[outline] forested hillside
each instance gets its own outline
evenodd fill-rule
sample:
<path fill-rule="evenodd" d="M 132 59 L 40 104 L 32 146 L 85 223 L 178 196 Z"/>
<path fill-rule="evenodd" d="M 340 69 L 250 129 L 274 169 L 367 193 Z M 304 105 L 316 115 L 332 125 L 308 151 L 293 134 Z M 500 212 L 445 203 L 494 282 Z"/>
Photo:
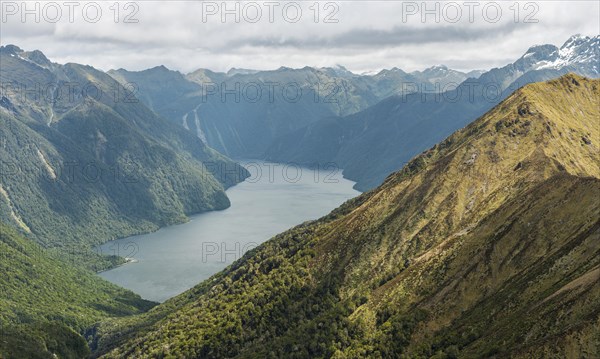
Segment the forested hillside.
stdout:
<path fill-rule="evenodd" d="M 92 343 L 96 355 L 109 358 L 132 357 L 239 357 L 342 358 L 425 357 L 448 358 L 508 357 L 525 358 L 548 356 L 579 358 L 599 357 L 600 329 L 600 275 L 600 219 L 600 167 L 599 152 L 600 82 L 570 74 L 553 81 L 526 85 L 482 117 L 410 161 L 402 170 L 388 177 L 381 186 L 350 201 L 322 219 L 301 225 L 269 240 L 211 279 L 137 317 L 102 322 Z"/>
<path fill-rule="evenodd" d="M 64 257 L 47 251 L 40 246 L 22 237 L 14 230 L 0 222 L 0 294 L 0 357 L 29 359 L 38 358 L 83 358 L 90 353 L 84 334 L 88 328 L 101 319 L 137 314 L 147 310 L 155 304 L 141 299 L 138 295 L 104 281 L 89 271 L 77 268 L 64 261 Z"/>
<path fill-rule="evenodd" d="M 3 168 L 0 183 L 0 219 L 46 247 L 63 248 L 82 253 L 85 262 L 104 266 L 109 264 L 96 262 L 90 252 L 91 245 L 137 233 L 155 230 L 161 226 L 186 221 L 189 214 L 227 208 L 230 204 L 225 192 L 226 188 L 244 180 L 249 175 L 245 169 L 208 147 L 198 138 L 179 126 L 159 117 L 110 76 L 89 66 L 74 64 L 59 65 L 51 62 L 39 51 L 27 52 L 10 45 L 0 48 L 2 93 L 0 104 L 0 162 Z"/>

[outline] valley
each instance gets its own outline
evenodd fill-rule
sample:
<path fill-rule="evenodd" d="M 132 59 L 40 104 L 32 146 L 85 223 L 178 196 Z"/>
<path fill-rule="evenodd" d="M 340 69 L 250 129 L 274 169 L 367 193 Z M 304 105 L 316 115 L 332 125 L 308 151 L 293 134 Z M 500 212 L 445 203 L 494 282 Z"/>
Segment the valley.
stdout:
<path fill-rule="evenodd" d="M 189 223 L 163 228 L 154 233 L 121 239 L 105 243 L 100 248 L 101 253 L 133 258 L 135 262 L 101 273 L 101 277 L 113 283 L 130 290 L 148 300 L 162 302 L 189 289 L 198 283 L 212 276 L 243 256 L 248 251 L 255 248 L 266 240 L 291 227 L 321 217 L 347 200 L 356 196 L 360 193 L 352 189 L 353 183 L 342 178 L 340 169 L 314 169 L 257 161 L 242 161 L 242 165 L 251 173 L 251 177 L 226 192 L 232 203 L 231 207 L 225 210 L 192 216 Z"/>
<path fill-rule="evenodd" d="M 77 64 L 60 65 L 51 62 L 39 51 L 24 51 L 14 45 L 0 47 L 2 94 L 0 110 L 0 127 L 3 198 L 0 202 L 0 219 L 7 224 L 17 224 L 39 243 L 47 247 L 81 254 L 81 264 L 97 270 L 114 265 L 104 258 L 93 255 L 89 248 L 106 240 L 155 230 L 162 226 L 183 222 L 189 214 L 227 208 L 230 204 L 224 189 L 244 180 L 249 174 L 239 165 L 205 145 L 194 135 L 154 114 L 107 74 L 91 67 Z M 38 93 L 40 86 L 49 90 L 44 97 Z M 91 84 L 96 91 L 87 92 Z"/>
<path fill-rule="evenodd" d="M 251 17 L 262 8 L 248 3 L 150 2 L 85 3 L 80 21 L 50 16 L 56 4 L 2 2 L 0 62 L 0 359 L 122 359 L 321 358 L 325 359 L 600 358 L 600 41 L 597 2 L 486 3 L 483 19 L 451 21 L 452 4 L 422 3 L 423 10 L 408 2 L 333 2 L 283 6 L 283 19 Z M 485 10 L 504 8 L 493 21 Z"/>
<path fill-rule="evenodd" d="M 420 71 L 407 72 L 395 67 L 372 74 L 354 74 L 343 67 L 321 68 L 306 67 L 297 69 L 282 67 L 277 70 L 217 73 L 202 68 L 185 75 L 162 66 L 138 72 L 119 70 L 108 72 L 122 84 L 136 84 L 140 100 L 153 110 L 181 126 L 183 117 L 187 119 L 182 126 L 205 140 L 208 145 L 229 157 L 249 156 L 276 162 L 291 162 L 305 164 L 334 162 L 344 170 L 344 177 L 356 182 L 356 190 L 365 191 L 375 188 L 390 174 L 399 169 L 412 158 L 488 111 L 516 90 L 529 83 L 549 80 L 570 72 L 593 78 L 600 77 L 599 53 L 600 37 L 573 35 L 559 47 L 551 44 L 532 46 L 519 58 L 504 66 L 484 71 L 460 72 L 444 66 L 436 66 Z"/>
<path fill-rule="evenodd" d="M 488 113 L 412 160 L 400 171 L 387 178 L 381 186 L 350 201 L 318 220 L 304 223 L 272 238 L 206 281 L 140 316 L 106 321 L 97 328 L 96 355 L 105 358 L 135 357 L 328 357 L 336 358 L 429 357 L 591 357 L 598 357 L 600 278 L 596 277 L 600 254 L 598 243 L 600 232 L 600 165 L 597 144 L 582 139 L 600 137 L 600 82 L 570 74 L 555 80 L 524 86 Z"/>

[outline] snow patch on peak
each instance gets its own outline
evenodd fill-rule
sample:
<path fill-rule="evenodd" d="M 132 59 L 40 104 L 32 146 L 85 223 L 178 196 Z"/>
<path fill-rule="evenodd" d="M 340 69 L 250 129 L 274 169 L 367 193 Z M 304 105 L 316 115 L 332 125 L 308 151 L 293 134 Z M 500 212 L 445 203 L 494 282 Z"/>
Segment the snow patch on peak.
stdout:
<path fill-rule="evenodd" d="M 591 37 L 579 35 L 574 35 L 569 38 L 558 51 L 558 57 L 552 61 L 541 61 L 538 66 L 534 67 L 537 69 L 558 69 L 575 64 L 592 63 L 598 63 L 599 60 L 598 55 L 600 51 L 600 36 Z"/>
<path fill-rule="evenodd" d="M 582 34 L 577 34 L 572 36 L 565 42 L 561 48 L 561 49 L 570 47 L 575 46 L 582 43 L 590 40 L 590 37 L 581 35 Z"/>
<path fill-rule="evenodd" d="M 430 70 L 448 70 L 448 67 L 442 64 L 438 65 L 431 66 L 430 68 L 427 69 Z"/>

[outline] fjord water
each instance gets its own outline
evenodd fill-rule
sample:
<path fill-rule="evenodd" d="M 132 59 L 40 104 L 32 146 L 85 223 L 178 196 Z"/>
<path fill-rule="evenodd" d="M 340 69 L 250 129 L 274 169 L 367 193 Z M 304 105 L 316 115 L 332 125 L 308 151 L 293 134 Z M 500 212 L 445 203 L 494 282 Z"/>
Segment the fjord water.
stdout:
<path fill-rule="evenodd" d="M 186 290 L 215 274 L 239 258 L 247 251 L 281 232 L 305 221 L 319 218 L 349 199 L 359 194 L 353 187 L 354 182 L 344 179 L 340 170 L 334 167 L 309 168 L 258 161 L 248 161 L 241 163 L 251 172 L 251 177 L 244 182 L 228 190 L 227 194 L 231 201 L 231 207 L 222 211 L 203 213 L 191 217 L 188 223 L 163 228 L 156 232 L 107 242 L 100 247 L 103 254 L 115 254 L 133 259 L 132 263 L 101 273 L 102 278 L 140 294 L 143 298 L 161 302 Z"/>

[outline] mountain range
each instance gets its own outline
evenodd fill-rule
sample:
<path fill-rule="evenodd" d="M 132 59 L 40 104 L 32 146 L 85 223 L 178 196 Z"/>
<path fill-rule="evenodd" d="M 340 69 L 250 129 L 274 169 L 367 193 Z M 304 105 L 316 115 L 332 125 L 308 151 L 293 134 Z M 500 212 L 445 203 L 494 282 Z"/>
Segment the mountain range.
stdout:
<path fill-rule="evenodd" d="M 356 188 L 364 191 L 373 188 L 382 182 L 387 175 L 400 168 L 417 154 L 438 142 L 483 114 L 525 84 L 552 79 L 571 72 L 592 78 L 600 77 L 600 36 L 593 37 L 573 36 L 560 49 L 553 45 L 533 46 L 520 59 L 501 68 L 496 68 L 463 82 L 455 89 L 439 93 L 416 93 L 403 96 L 392 96 L 358 113 L 344 117 L 334 117 L 318 121 L 306 127 L 276 139 L 265 153 L 266 158 L 274 161 L 304 163 L 334 163 L 344 170 L 344 176 L 357 182 Z"/>
<path fill-rule="evenodd" d="M 63 65 L 52 63 L 39 51 L 27 52 L 11 45 L 0 48 L 2 95 L 0 101 L 0 161 L 2 168 L 0 187 L 0 220 L 15 227 L 23 234 L 48 248 L 60 248 L 87 253 L 90 245 L 133 234 L 155 230 L 162 226 L 185 221 L 187 215 L 204 211 L 228 208 L 230 204 L 224 190 L 249 176 L 245 169 L 207 146 L 190 132 L 156 115 L 109 75 L 91 67 L 72 63 Z"/>
<path fill-rule="evenodd" d="M 242 71 L 234 69 L 225 73 L 218 73 L 202 68 L 186 75 L 160 66 L 145 71 L 133 72 L 121 69 L 108 72 L 122 84 L 136 87 L 138 97 L 150 108 L 159 114 L 184 127 L 204 140 L 208 145 L 222 153 L 235 158 L 261 158 L 271 142 L 277 138 L 293 132 L 323 118 L 348 115 L 364 109 L 394 94 L 402 94 L 432 87 L 437 83 L 456 86 L 468 78 L 467 74 L 440 66 L 433 67 L 422 72 L 407 73 L 397 68 L 381 71 L 374 75 L 357 75 L 340 66 L 333 68 L 319 68 L 307 67 L 296 69 L 284 67 L 271 71 Z M 402 86 L 406 83 L 415 84 L 414 86 Z M 479 75 L 475 70 L 471 75 Z"/>
<path fill-rule="evenodd" d="M 70 63 L 62 65 L 51 62 L 39 51 L 28 52 L 10 45 L 0 47 L 0 224 L 0 265 L 3 275 L 0 281 L 0 358 L 81 358 L 91 355 L 84 334 L 97 321 L 111 317 L 127 316 L 144 312 L 156 304 L 100 278 L 95 272 L 123 263 L 124 259 L 115 255 L 101 255 L 93 246 L 112 239 L 155 230 L 162 226 L 186 221 L 189 214 L 227 208 L 230 204 L 224 190 L 249 176 L 244 168 L 207 146 L 193 134 L 155 114 L 110 76 L 89 66 Z"/>
<path fill-rule="evenodd" d="M 598 357 L 600 348 L 600 250 L 597 244 L 600 237 L 600 156 L 600 81 L 569 74 L 552 81 L 525 85 L 475 121 L 411 160 L 404 168 L 388 177 L 382 185 L 348 202 L 319 220 L 308 222 L 279 235 L 251 251 L 227 269 L 186 292 L 138 316 L 106 321 L 94 328 L 95 335 L 91 342 L 95 356 L 108 358 L 137 357 L 261 358 L 272 357 L 382 358 L 386 357 L 479 358 Z"/>
<path fill-rule="evenodd" d="M 510 357 L 521 358 L 542 357 L 595 358 L 600 356 L 600 251 L 597 244 L 600 236 L 600 122 L 599 37 L 572 36 L 561 48 L 551 45 L 534 46 L 512 64 L 485 72 L 464 73 L 439 66 L 410 74 L 397 68 L 359 76 L 342 67 L 263 70 L 233 69 L 224 74 L 203 69 L 185 75 L 162 66 L 139 72 L 120 70 L 104 72 L 83 64 L 55 64 L 39 51 L 25 51 L 13 45 L 0 47 L 0 264 L 0 358 L 240 357 L 341 358 L 425 357 L 442 358 Z M 124 263 L 124 258 L 96 254 L 95 244 L 185 221 L 193 213 L 223 209 L 230 205 L 224 190 L 248 178 L 250 173 L 227 156 L 260 158 L 306 164 L 336 162 L 364 193 L 324 217 L 292 228 L 250 251 L 232 265 L 184 293 L 158 305 L 101 279 L 94 273 Z M 254 101 L 247 98 L 253 88 L 267 89 L 274 84 L 294 85 Z M 298 87 L 304 96 L 289 100 Z"/>
<path fill-rule="evenodd" d="M 342 67 L 293 69 L 283 67 L 273 71 L 231 70 L 227 74 L 201 69 L 186 75 L 160 67 L 134 73 L 122 69 L 108 72 L 118 81 L 135 87 L 141 100 L 151 109 L 194 133 L 214 149 L 233 158 L 256 158 L 307 165 L 333 163 L 344 170 L 344 176 L 357 182 L 356 189 L 364 191 L 375 187 L 414 156 L 486 112 L 515 90 L 528 83 L 547 80 L 572 72 L 592 78 L 599 77 L 600 36 L 591 37 L 574 35 L 559 48 L 553 45 L 535 45 L 514 63 L 487 71 L 458 72 L 441 65 L 424 70 L 407 73 L 396 67 L 373 74 L 357 75 Z"/>

